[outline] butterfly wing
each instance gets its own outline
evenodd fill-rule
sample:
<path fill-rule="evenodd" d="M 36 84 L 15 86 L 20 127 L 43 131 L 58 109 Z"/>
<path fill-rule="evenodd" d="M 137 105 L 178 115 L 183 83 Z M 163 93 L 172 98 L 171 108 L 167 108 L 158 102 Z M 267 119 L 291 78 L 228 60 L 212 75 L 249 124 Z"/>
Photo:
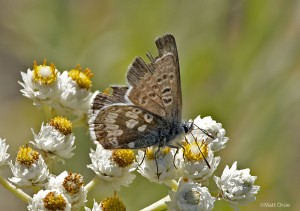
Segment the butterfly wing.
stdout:
<path fill-rule="evenodd" d="M 90 129 L 92 137 L 99 142 L 103 147 L 107 149 L 130 148 L 130 149 L 137 148 L 143 148 L 155 145 L 157 145 L 162 141 L 162 137 L 166 136 L 163 131 L 168 131 L 164 128 L 168 126 L 164 120 L 160 117 L 153 113 L 139 107 L 133 105 L 123 104 L 113 104 L 102 108 L 96 116 L 90 125 Z"/>
<path fill-rule="evenodd" d="M 158 49 L 159 55 L 150 64 L 146 64 L 140 57 L 136 58 L 129 67 L 127 78 L 130 87 L 126 94 L 132 103 L 153 113 L 169 121 L 178 123 L 181 122 L 181 114 L 182 102 L 179 64 L 177 50 L 175 40 L 172 35 L 165 35 L 156 39 L 156 44 Z"/>

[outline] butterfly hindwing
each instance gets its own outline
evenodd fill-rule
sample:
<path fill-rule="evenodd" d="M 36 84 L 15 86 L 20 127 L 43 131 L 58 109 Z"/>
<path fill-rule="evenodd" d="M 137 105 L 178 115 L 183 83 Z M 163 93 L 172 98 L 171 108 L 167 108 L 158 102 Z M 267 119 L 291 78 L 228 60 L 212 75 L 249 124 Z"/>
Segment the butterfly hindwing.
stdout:
<path fill-rule="evenodd" d="M 144 148 L 150 146 L 159 144 L 161 140 L 161 131 L 165 131 L 164 127 L 168 127 L 164 120 L 160 117 L 148 111 L 139 107 L 133 105 L 123 104 L 112 104 L 114 105 L 107 106 L 100 110 L 95 119 L 93 125 L 92 123 L 91 131 L 94 135 L 97 141 L 100 142 L 103 147 L 108 149 L 121 148 L 125 149 L 128 148 Z"/>
<path fill-rule="evenodd" d="M 128 87 L 126 86 L 119 86 L 113 85 L 112 87 L 111 85 L 112 93 L 111 95 L 104 93 L 99 92 L 95 97 L 93 101 L 92 108 L 93 111 L 95 111 L 99 110 L 105 106 L 116 103 L 124 103 L 126 102 L 125 97 L 126 91 L 127 93 Z"/>

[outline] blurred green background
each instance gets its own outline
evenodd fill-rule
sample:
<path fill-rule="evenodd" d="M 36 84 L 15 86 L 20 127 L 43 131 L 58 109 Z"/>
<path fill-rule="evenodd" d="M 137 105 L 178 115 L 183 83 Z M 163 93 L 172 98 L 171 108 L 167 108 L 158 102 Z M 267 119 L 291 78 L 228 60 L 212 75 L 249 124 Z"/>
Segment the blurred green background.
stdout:
<path fill-rule="evenodd" d="M 42 122 L 47 120 L 43 113 L 32 106 L 32 102 L 21 95 L 18 83 L 21 79 L 20 71 L 24 72 L 33 65 L 33 60 L 53 62 L 60 71 L 71 69 L 79 63 L 83 68 L 88 67 L 94 72 L 93 83 L 93 90 L 104 90 L 109 84 L 124 84 L 127 67 L 136 55 L 144 56 L 148 50 L 156 55 L 154 40 L 157 36 L 166 33 L 171 33 L 176 37 L 181 67 L 183 99 L 183 115 L 185 119 L 194 118 L 198 115 L 205 116 L 209 115 L 222 124 L 226 130 L 230 140 L 226 148 L 219 154 L 222 159 L 216 174 L 221 175 L 224 167 L 238 160 L 238 169 L 250 168 L 252 175 L 258 176 L 257 183 L 261 188 L 256 201 L 244 207 L 240 210 L 269 210 L 259 205 L 265 202 L 290 204 L 290 208 L 272 208 L 272 210 L 300 210 L 299 189 L 300 170 L 299 169 L 300 70 L 300 1 L 294 0 L 239 0 L 181 1 L 177 0 L 155 1 L 106 1 L 52 0 L 2 1 L 0 7 L 0 138 L 6 138 L 9 145 L 10 159 L 14 160 L 18 147 L 33 138 L 31 128 L 38 132 Z M 167 194 L 167 188 L 149 182 L 139 176 L 129 188 L 123 188 L 119 196 L 126 203 L 128 210 L 138 210 Z M 64 169 L 83 174 L 87 183 L 94 174 L 83 165 L 89 163 L 89 151 L 93 146 L 86 133 L 86 129 L 76 130 L 77 140 L 76 155 L 64 166 L 57 167 L 57 173 Z M 26 210 L 26 205 L 5 189 L 0 186 L 0 210 Z M 233 210 L 224 202 L 215 202 L 215 210 Z M 7 167 L 3 174 L 10 177 Z M 92 194 L 98 201 L 96 189 Z"/>

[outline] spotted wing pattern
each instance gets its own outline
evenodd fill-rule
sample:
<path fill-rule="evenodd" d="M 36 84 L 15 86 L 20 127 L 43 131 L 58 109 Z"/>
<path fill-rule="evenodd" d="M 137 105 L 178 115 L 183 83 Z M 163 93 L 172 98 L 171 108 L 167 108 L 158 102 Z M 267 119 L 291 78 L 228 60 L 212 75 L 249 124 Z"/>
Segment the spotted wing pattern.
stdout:
<path fill-rule="evenodd" d="M 127 79 L 131 87 L 129 89 L 126 94 L 132 103 L 156 114 L 169 121 L 181 122 L 181 111 L 182 103 L 180 79 L 180 74 L 177 50 L 175 40 L 172 35 L 164 35 L 156 40 L 159 56 L 149 64 L 147 64 L 139 57 L 136 58 L 129 67 L 127 75 Z"/>
<path fill-rule="evenodd" d="M 134 60 L 129 67 L 127 75 L 129 86 L 112 86 L 113 91 L 112 95 L 108 95 L 100 93 L 96 96 L 93 103 L 92 114 L 89 121 L 91 134 L 92 138 L 101 143 L 104 148 L 109 149 L 121 148 L 126 149 L 143 148 L 155 145 L 162 146 L 166 144 L 175 137 L 182 132 L 181 114 L 182 102 L 178 56 L 175 40 L 172 35 L 165 35 L 156 39 L 156 44 L 159 55 L 156 57 L 149 56 L 151 63 L 147 64 L 139 57 Z"/>
<path fill-rule="evenodd" d="M 161 140 L 162 132 L 166 126 L 164 120 L 160 117 L 150 112 L 136 106 L 124 104 L 113 104 L 102 109 L 97 116 L 94 122 L 92 130 L 95 136 L 96 140 L 100 142 L 103 147 L 108 149 L 123 148 L 123 149 L 130 148 L 144 148 L 150 146 L 159 144 Z"/>

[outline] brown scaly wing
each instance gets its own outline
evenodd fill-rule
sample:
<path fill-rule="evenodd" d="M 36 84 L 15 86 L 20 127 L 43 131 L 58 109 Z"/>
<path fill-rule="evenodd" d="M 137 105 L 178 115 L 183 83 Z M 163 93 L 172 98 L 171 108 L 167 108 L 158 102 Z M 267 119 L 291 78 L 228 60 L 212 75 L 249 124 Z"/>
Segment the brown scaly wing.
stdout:
<path fill-rule="evenodd" d="M 132 103 L 163 118 L 173 122 L 181 122 L 181 114 L 182 102 L 179 65 L 176 45 L 174 37 L 171 35 L 165 35 L 156 39 L 156 44 L 158 49 L 159 55 L 150 64 L 146 64 L 140 57 L 136 58 L 129 67 L 127 77 L 130 87 L 126 94 Z"/>

